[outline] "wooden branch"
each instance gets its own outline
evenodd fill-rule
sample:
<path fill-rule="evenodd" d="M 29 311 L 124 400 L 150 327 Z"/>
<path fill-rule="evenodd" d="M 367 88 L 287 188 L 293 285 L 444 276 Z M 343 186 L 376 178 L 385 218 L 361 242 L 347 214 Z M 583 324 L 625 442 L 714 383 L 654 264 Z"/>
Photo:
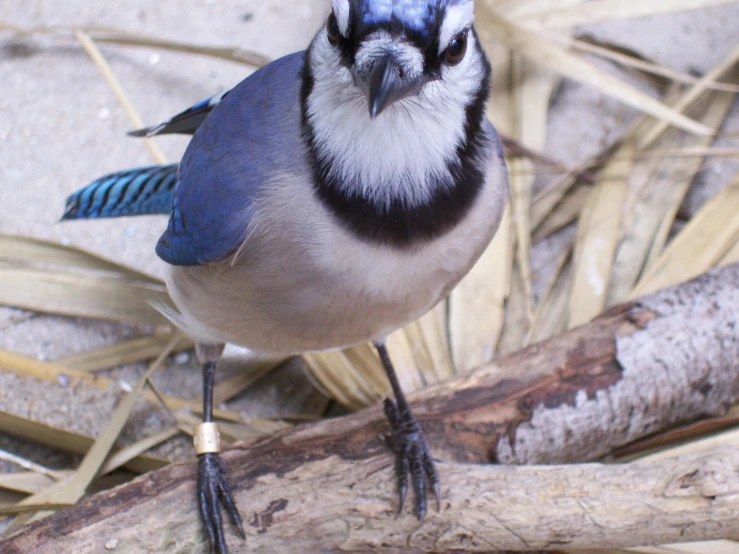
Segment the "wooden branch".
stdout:
<path fill-rule="evenodd" d="M 249 487 L 240 489 L 237 500 L 243 511 L 248 535 L 246 543 L 230 532 L 229 543 L 233 553 L 266 552 L 277 554 L 381 551 L 397 553 L 506 550 L 523 551 L 569 548 L 581 549 L 736 537 L 736 507 L 739 500 L 739 448 L 696 457 L 624 465 L 510 466 L 439 464 L 439 469 L 446 483 L 440 513 L 432 509 L 423 524 L 409 514 L 395 519 L 393 501 L 393 473 L 387 456 L 376 456 L 360 462 L 339 457 L 307 459 L 285 474 L 269 472 L 255 478 L 252 470 Z M 116 544 L 115 552 L 130 554 L 177 552 L 207 552 L 194 511 L 194 473 L 191 465 L 177 465 L 164 481 L 144 479 L 97 497 L 95 501 L 58 515 L 0 545 L 3 554 L 101 553 L 106 544 Z M 272 453 L 251 451 L 252 466 L 271 465 Z"/>
<path fill-rule="evenodd" d="M 387 429 L 379 407 L 342 418 L 301 426 L 236 447 L 226 453 L 238 502 L 247 523 L 248 550 L 273 552 L 362 550 L 373 549 L 400 552 L 467 550 L 471 551 L 548 549 L 567 544 L 569 548 L 628 546 L 735 536 L 736 505 L 739 500 L 739 454 L 734 449 L 708 458 L 674 461 L 660 465 L 541 467 L 496 467 L 441 463 L 442 511 L 432 512 L 422 526 L 407 515 L 395 520 L 392 461 L 379 435 Z M 674 423 L 722 413 L 739 398 L 739 264 L 609 311 L 594 322 L 413 396 L 413 409 L 422 424 L 437 459 L 460 462 L 547 463 L 590 459 Z M 117 552 L 204 552 L 194 501 L 194 463 L 169 466 L 31 525 L 0 543 L 0 553 L 98 552 L 109 541 L 118 540 Z M 233 534 L 229 539 L 235 553 L 248 551 Z"/>

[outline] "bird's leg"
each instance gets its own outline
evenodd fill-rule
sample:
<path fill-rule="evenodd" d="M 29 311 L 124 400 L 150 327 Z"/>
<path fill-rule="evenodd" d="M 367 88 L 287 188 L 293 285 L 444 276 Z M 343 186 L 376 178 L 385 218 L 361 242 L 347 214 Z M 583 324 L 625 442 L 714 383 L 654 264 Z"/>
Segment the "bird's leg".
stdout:
<path fill-rule="evenodd" d="M 224 345 L 199 345 L 196 349 L 199 361 L 202 365 L 203 387 L 203 423 L 195 427 L 194 438 L 195 451 L 198 458 L 197 491 L 199 513 L 210 543 L 210 551 L 219 554 L 229 554 L 225 539 L 219 501 L 223 503 L 226 511 L 242 537 L 246 539 L 241 518 L 233 498 L 227 479 L 227 467 L 220 455 L 221 448 L 218 424 L 213 422 L 213 389 L 217 362 L 223 351 Z"/>
<path fill-rule="evenodd" d="M 391 427 L 390 442 L 396 457 L 396 471 L 400 500 L 398 514 L 402 511 L 407 491 L 409 473 L 416 498 L 416 512 L 420 521 L 424 518 L 427 507 L 427 486 L 434 492 L 438 510 L 440 505 L 438 475 L 427 443 L 420 426 L 414 418 L 397 378 L 393 365 L 384 342 L 374 342 L 375 345 L 393 390 L 395 401 L 387 397 L 384 403 L 384 411 Z"/>

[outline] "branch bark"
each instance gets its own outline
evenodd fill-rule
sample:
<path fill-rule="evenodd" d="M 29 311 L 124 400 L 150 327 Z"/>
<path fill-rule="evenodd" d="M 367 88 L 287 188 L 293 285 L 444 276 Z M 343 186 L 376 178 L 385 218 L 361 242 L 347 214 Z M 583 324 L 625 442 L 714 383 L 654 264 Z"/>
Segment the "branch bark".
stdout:
<path fill-rule="evenodd" d="M 591 323 L 412 396 L 412 404 L 437 459 L 458 462 L 439 466 L 442 479 L 442 512 L 430 514 L 421 526 L 408 515 L 394 520 L 392 461 L 379 437 L 386 427 L 379 407 L 341 418 L 302 426 L 235 447 L 225 454 L 237 486 L 236 499 L 247 519 L 248 549 L 277 552 L 385 549 L 400 552 L 466 550 L 471 551 L 548 549 L 566 544 L 570 548 L 629 546 L 735 536 L 736 507 L 739 496 L 739 454 L 734 450 L 706 458 L 621 466 L 499 467 L 466 465 L 494 460 L 507 463 L 557 463 L 594 459 L 621 445 L 678 422 L 721 413 L 739 400 L 739 265 L 733 265 L 610 311 Z M 118 539 L 118 552 L 198 552 L 204 549 L 194 502 L 194 464 L 178 464 L 150 474 L 23 529 L 0 544 L 0 553 L 98 552 L 109 540 Z M 248 551 L 234 536 L 230 541 L 236 553 Z M 500 381 L 500 375 L 518 376 Z"/>
<path fill-rule="evenodd" d="M 439 470 L 449 487 L 444 491 L 441 512 L 431 511 L 422 524 L 409 514 L 395 519 L 392 500 L 394 479 L 390 461 L 383 455 L 360 462 L 336 457 L 307 460 L 283 475 L 264 474 L 239 491 L 237 501 L 244 512 L 248 536 L 246 544 L 230 532 L 229 543 L 233 553 L 266 552 L 280 554 L 384 551 L 398 553 L 507 550 L 519 551 L 593 548 L 735 537 L 739 486 L 739 448 L 697 457 L 622 465 L 510 466 L 439 464 Z M 97 496 L 95 504 L 78 507 L 76 515 L 55 516 L 0 546 L 3 554 L 101 553 L 107 543 L 120 553 L 207 552 L 194 511 L 194 473 L 190 464 L 178 466 L 163 482 L 140 479 L 133 485 Z M 270 464 L 271 452 L 251 452 L 252 464 Z"/>

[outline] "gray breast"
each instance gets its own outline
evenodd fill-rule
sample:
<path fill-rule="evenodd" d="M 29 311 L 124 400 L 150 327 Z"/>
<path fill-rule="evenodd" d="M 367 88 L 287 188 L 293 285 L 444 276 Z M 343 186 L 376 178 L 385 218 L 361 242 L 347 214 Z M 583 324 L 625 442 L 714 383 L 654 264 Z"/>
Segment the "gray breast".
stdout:
<path fill-rule="evenodd" d="M 506 170 L 497 154 L 490 159 L 485 186 L 467 218 L 445 235 L 417 249 L 401 250 L 362 242 L 341 226 L 318 199 L 303 174 L 285 173 L 263 187 L 264 193 L 258 199 L 258 210 L 249 227 L 246 241 L 233 257 L 222 262 L 195 267 L 171 268 L 168 278 L 171 293 L 182 313 L 177 323 L 200 340 L 231 342 L 265 353 L 293 353 L 342 347 L 382 337 L 428 311 L 465 275 L 487 246 L 499 224 L 507 194 Z"/>

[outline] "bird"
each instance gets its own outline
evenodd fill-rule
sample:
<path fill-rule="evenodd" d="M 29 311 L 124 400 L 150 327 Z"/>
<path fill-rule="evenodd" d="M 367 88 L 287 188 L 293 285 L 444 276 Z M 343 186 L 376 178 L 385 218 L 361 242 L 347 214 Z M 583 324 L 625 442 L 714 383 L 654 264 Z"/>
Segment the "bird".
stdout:
<path fill-rule="evenodd" d="M 508 176 L 499 135 L 485 115 L 492 70 L 474 27 L 474 0 L 331 0 L 331 12 L 306 49 L 268 63 L 229 91 L 207 99 L 162 123 L 130 133 L 135 136 L 193 134 L 180 164 L 139 168 L 104 176 L 68 198 L 63 220 L 138 214 L 168 214 L 168 224 L 155 249 L 166 265 L 166 284 L 177 310 L 162 308 L 167 318 L 194 338 L 203 376 L 203 422 L 195 431 L 197 463 L 197 504 L 212 553 L 228 553 L 221 507 L 245 539 L 239 511 L 233 498 L 212 412 L 212 396 L 216 365 L 226 342 L 267 354 L 295 354 L 373 343 L 394 393 L 384 401 L 401 512 L 410 483 L 415 495 L 415 514 L 423 520 L 431 493 L 439 504 L 440 480 L 429 446 L 400 385 L 385 343 L 386 336 L 427 312 L 450 293 L 486 249 L 498 229 L 508 197 Z"/>

